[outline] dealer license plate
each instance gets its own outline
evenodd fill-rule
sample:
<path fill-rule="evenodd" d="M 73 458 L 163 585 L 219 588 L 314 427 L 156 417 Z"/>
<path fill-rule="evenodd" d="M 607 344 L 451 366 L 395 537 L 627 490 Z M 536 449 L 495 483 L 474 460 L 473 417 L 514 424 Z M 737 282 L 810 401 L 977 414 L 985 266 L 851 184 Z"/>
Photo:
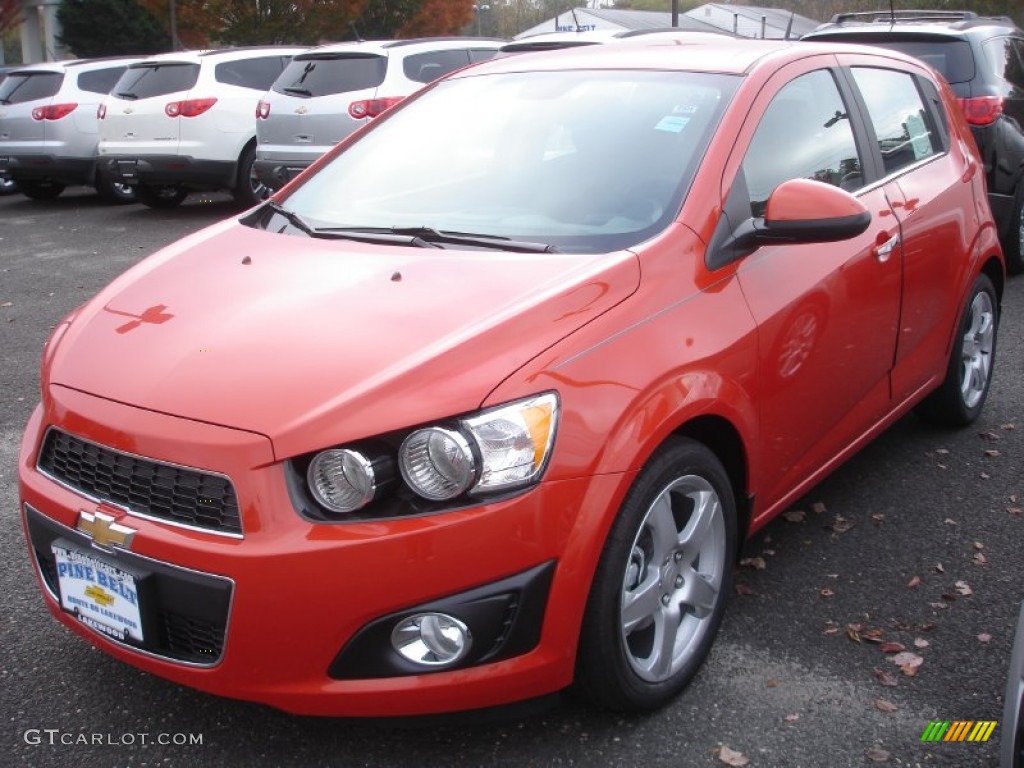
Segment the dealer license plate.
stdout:
<path fill-rule="evenodd" d="M 132 639 L 139 642 L 143 640 L 141 615 L 136 587 L 135 576 L 131 573 L 84 552 L 64 547 L 54 542 L 52 549 L 55 557 L 62 607 L 76 615 L 82 622 L 103 633 L 120 640 Z"/>

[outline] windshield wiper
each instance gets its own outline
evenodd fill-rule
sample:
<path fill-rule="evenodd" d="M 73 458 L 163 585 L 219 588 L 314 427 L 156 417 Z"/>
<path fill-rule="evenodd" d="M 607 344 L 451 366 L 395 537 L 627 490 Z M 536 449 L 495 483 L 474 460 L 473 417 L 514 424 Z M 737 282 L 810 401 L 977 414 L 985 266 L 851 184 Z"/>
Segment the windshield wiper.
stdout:
<path fill-rule="evenodd" d="M 281 89 L 285 92 L 293 94 L 303 95 L 311 97 L 312 93 L 309 89 L 299 86 L 285 86 Z"/>
<path fill-rule="evenodd" d="M 369 232 L 416 238 L 439 247 L 444 244 L 476 247 L 527 253 L 555 253 L 559 251 L 553 246 L 546 243 L 514 240 L 507 237 L 483 234 L 452 231 L 440 231 L 430 227 L 421 226 L 415 227 L 372 228 L 362 229 L 354 227 L 350 228 L 320 228 L 316 232 L 335 233 Z"/>
<path fill-rule="evenodd" d="M 297 229 L 312 238 L 331 239 L 339 239 L 376 244 L 408 246 L 427 248 L 438 248 L 442 246 L 434 244 L 414 235 L 410 234 L 371 230 L 319 228 L 311 225 L 299 214 L 284 207 L 272 199 L 268 199 L 264 205 L 264 210 L 269 210 L 283 217 Z"/>
<path fill-rule="evenodd" d="M 116 95 L 122 98 L 132 100 L 137 100 L 138 96 L 134 93 L 130 92 L 117 92 Z"/>

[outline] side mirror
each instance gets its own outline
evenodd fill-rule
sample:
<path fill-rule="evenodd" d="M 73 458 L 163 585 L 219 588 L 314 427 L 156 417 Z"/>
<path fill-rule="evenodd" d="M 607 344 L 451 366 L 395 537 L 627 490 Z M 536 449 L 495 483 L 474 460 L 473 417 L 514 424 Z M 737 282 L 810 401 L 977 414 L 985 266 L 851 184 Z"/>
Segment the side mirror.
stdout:
<path fill-rule="evenodd" d="M 863 204 L 849 193 L 833 185 L 807 179 L 792 179 L 782 183 L 772 192 L 767 201 L 763 218 L 746 218 L 727 235 L 719 239 L 713 258 L 709 259 L 709 267 L 715 268 L 748 254 L 760 246 L 774 244 L 824 243 L 850 239 L 865 232 L 871 221 L 871 214 Z M 720 225 L 728 223 L 731 199 Z M 743 200 L 748 199 L 744 188 Z"/>

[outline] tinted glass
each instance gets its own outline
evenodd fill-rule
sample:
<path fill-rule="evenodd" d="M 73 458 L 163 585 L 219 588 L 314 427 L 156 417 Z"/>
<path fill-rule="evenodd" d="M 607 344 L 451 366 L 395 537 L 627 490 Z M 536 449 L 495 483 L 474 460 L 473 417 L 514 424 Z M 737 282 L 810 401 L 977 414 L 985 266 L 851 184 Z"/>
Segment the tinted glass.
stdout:
<path fill-rule="evenodd" d="M 862 164 L 855 142 L 847 110 L 830 71 L 820 70 L 802 76 L 787 84 L 774 98 L 762 117 L 743 161 L 743 169 L 750 195 L 752 216 L 758 217 L 763 215 L 767 200 L 773 190 L 784 181 L 796 178 L 805 178 L 820 181 L 851 191 L 863 186 Z"/>
<path fill-rule="evenodd" d="M 830 39 L 839 42 L 868 44 L 899 51 L 924 61 L 943 75 L 947 81 L 953 84 L 965 83 L 973 79 L 975 75 L 974 59 L 970 44 L 964 40 L 939 37 L 902 36 L 898 34 L 866 34 L 816 35 L 809 39 L 818 40 Z"/>
<path fill-rule="evenodd" d="M 938 139 L 931 113 L 926 109 L 915 80 L 910 74 L 886 69 L 857 67 L 851 71 L 866 103 L 882 156 L 886 173 L 892 173 L 941 151 L 942 143 Z"/>
<path fill-rule="evenodd" d="M 267 91 L 282 72 L 282 58 L 278 55 L 220 63 L 215 66 L 215 78 L 218 82 L 230 85 L 248 88 L 263 92 Z"/>
<path fill-rule="evenodd" d="M 384 56 L 363 54 L 310 54 L 295 57 L 273 84 L 273 91 L 301 97 L 320 96 L 374 88 L 383 82 L 387 67 L 387 60 Z"/>
<path fill-rule="evenodd" d="M 495 49 L 470 49 L 469 51 L 470 61 L 474 63 L 488 60 L 494 57 L 499 52 Z"/>
<path fill-rule="evenodd" d="M 111 94 L 120 98 L 135 99 L 155 97 L 191 89 L 197 81 L 200 68 L 198 64 L 192 63 L 154 64 L 133 65 L 129 67 L 112 89 Z"/>
<path fill-rule="evenodd" d="M 77 82 L 79 89 L 99 94 L 108 94 L 113 87 L 126 70 L 126 66 L 122 66 L 112 68 L 96 70 L 90 72 L 86 72 L 79 74 Z"/>
<path fill-rule="evenodd" d="M 316 225 L 354 228 L 427 227 L 546 243 L 568 252 L 599 252 L 628 247 L 658 233 L 674 219 L 738 79 L 730 76 L 671 72 L 606 70 L 507 73 L 449 80 L 372 125 L 370 130 L 288 196 L 283 203 Z"/>
<path fill-rule="evenodd" d="M 405 58 L 403 62 L 403 71 L 407 78 L 416 82 L 427 83 L 453 71 L 469 64 L 469 56 L 467 50 L 442 50 L 416 54 Z"/>
<path fill-rule="evenodd" d="M 1005 81 L 1020 89 L 1024 89 L 1024 63 L 1019 53 L 1024 53 L 1024 43 L 1018 46 L 1013 38 L 995 38 L 984 43 L 984 51 L 992 72 L 1001 80 Z"/>
<path fill-rule="evenodd" d="M 0 104 L 15 104 L 49 98 L 58 92 L 62 83 L 64 75 L 60 73 L 27 73 L 23 74 L 10 74 L 0 85 Z"/>

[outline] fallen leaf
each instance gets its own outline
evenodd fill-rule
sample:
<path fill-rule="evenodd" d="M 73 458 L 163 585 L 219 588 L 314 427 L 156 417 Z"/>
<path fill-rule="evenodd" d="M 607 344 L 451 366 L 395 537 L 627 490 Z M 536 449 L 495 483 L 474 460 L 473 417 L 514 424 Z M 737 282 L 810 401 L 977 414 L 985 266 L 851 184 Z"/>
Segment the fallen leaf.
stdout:
<path fill-rule="evenodd" d="M 1016 517 L 1021 516 L 1024 512 L 1024 508 L 1019 507 L 1015 506 L 1009 506 L 1006 510 L 1011 516 Z"/>
<path fill-rule="evenodd" d="M 874 704 L 875 708 L 886 713 L 891 713 L 897 711 L 898 707 L 890 701 L 882 699 L 875 699 Z"/>
<path fill-rule="evenodd" d="M 945 455 L 949 454 L 949 450 L 940 448 L 935 451 L 935 453 L 941 455 Z"/>
<path fill-rule="evenodd" d="M 950 518 L 946 518 L 944 521 L 945 524 L 954 526 L 958 525 L 958 522 Z"/>
<path fill-rule="evenodd" d="M 882 643 L 883 630 L 879 628 L 870 628 L 872 629 L 865 630 L 862 635 L 863 639 L 875 643 Z"/>
<path fill-rule="evenodd" d="M 785 721 L 790 723 L 798 721 L 800 718 L 800 713 L 792 713 L 794 714 L 789 714 L 784 717 Z"/>
<path fill-rule="evenodd" d="M 770 688 L 775 688 L 779 686 L 779 681 L 775 678 L 769 678 L 766 682 L 766 686 Z"/>
<path fill-rule="evenodd" d="M 1000 428 L 1005 431 L 1011 431 L 1015 429 L 1015 425 L 1012 423 L 1006 423 L 1008 424 L 1003 424 Z"/>
<path fill-rule="evenodd" d="M 989 633 L 982 633 L 977 635 L 977 639 L 983 644 L 987 644 L 991 641 L 992 637 Z"/>
<path fill-rule="evenodd" d="M 852 625 L 848 625 L 846 632 L 849 639 L 860 644 L 862 641 L 860 634 L 858 630 L 853 629 Z"/>
<path fill-rule="evenodd" d="M 926 622 L 919 625 L 918 629 L 923 632 L 929 632 L 934 630 L 937 626 L 935 622 Z"/>
<path fill-rule="evenodd" d="M 921 584 L 921 578 L 915 574 L 908 582 L 906 586 L 911 589 L 915 588 Z"/>
<path fill-rule="evenodd" d="M 888 687 L 897 687 L 899 684 L 898 678 L 892 673 L 888 671 L 876 668 L 874 670 L 874 674 L 879 683 L 883 686 Z"/>
<path fill-rule="evenodd" d="M 1001 452 L 996 449 L 988 449 L 983 452 L 986 457 L 991 457 L 993 458 L 1001 456 Z"/>
<path fill-rule="evenodd" d="M 836 623 L 831 621 L 827 621 L 824 629 L 823 630 L 823 634 L 830 635 L 834 635 L 839 633 L 840 629 Z"/>
<path fill-rule="evenodd" d="M 976 565 L 983 566 L 987 566 L 987 559 L 983 553 L 979 552 L 973 556 L 973 561 Z"/>
<path fill-rule="evenodd" d="M 799 523 L 805 521 L 805 512 L 802 510 L 790 510 L 783 513 L 784 519 L 792 523 Z"/>
<path fill-rule="evenodd" d="M 853 527 L 854 523 L 850 521 L 842 516 L 837 514 L 834 517 L 831 527 L 834 533 L 843 533 L 849 530 Z"/>
<path fill-rule="evenodd" d="M 899 666 L 901 671 L 904 675 L 911 676 L 916 675 L 918 668 L 923 664 L 924 658 L 912 652 L 905 651 L 889 657 L 889 661 Z"/>
<path fill-rule="evenodd" d="M 980 479 L 986 480 L 992 478 L 990 477 L 992 476 L 985 472 L 980 472 L 979 475 Z"/>
<path fill-rule="evenodd" d="M 913 643 L 915 647 L 919 649 L 923 649 L 929 647 L 930 643 L 926 640 L 922 638 L 916 638 Z"/>
<path fill-rule="evenodd" d="M 0 303 L 0 307 L 7 308 L 13 306 L 13 302 L 9 301 L 8 301 L 1 304 Z"/>
<path fill-rule="evenodd" d="M 878 512 L 871 515 L 873 521 L 877 524 L 881 524 L 885 520 L 886 514 Z"/>
<path fill-rule="evenodd" d="M 758 570 L 764 570 L 766 567 L 766 563 L 764 559 L 758 556 L 759 557 L 753 557 L 741 559 L 740 565 L 752 568 Z"/>
<path fill-rule="evenodd" d="M 984 545 L 983 543 L 979 541 L 975 541 L 972 546 L 977 550 L 982 550 L 984 549 Z"/>
<path fill-rule="evenodd" d="M 944 610 L 949 607 L 944 603 L 938 602 L 932 602 L 928 604 L 931 607 L 940 610 Z M 944 599 L 947 595 L 943 595 Z M 948 596 L 948 597 L 952 598 L 952 596 Z"/>
<path fill-rule="evenodd" d="M 935 565 L 935 570 L 940 573 L 945 573 L 945 570 L 941 562 Z"/>
<path fill-rule="evenodd" d="M 738 767 L 748 765 L 750 761 L 748 757 L 737 751 L 732 750 L 728 746 L 722 745 L 719 750 L 718 759 L 723 763 L 730 766 Z"/>
<path fill-rule="evenodd" d="M 819 596 L 826 599 L 831 598 L 835 594 L 833 590 L 829 587 L 826 587 L 819 589 Z"/>
<path fill-rule="evenodd" d="M 900 668 L 902 673 L 906 676 L 911 677 L 916 676 L 919 668 L 907 665 L 905 665 Z"/>
<path fill-rule="evenodd" d="M 816 502 L 812 504 L 812 511 L 817 514 L 821 514 L 826 513 L 827 509 L 825 504 L 821 502 Z"/>
<path fill-rule="evenodd" d="M 973 591 L 969 585 L 964 581 L 960 580 L 955 583 L 955 586 L 960 595 L 969 596 L 973 594 Z"/>
<path fill-rule="evenodd" d="M 888 762 L 891 753 L 883 749 L 875 747 L 865 750 L 865 756 L 873 762 L 879 763 Z"/>
<path fill-rule="evenodd" d="M 754 594 L 754 590 L 748 586 L 744 584 L 740 583 L 735 583 L 735 592 L 739 595 L 745 596 Z"/>
<path fill-rule="evenodd" d="M 978 433 L 980 437 L 984 440 L 992 442 L 998 441 L 1001 439 L 999 435 L 991 431 Z"/>
<path fill-rule="evenodd" d="M 906 647 L 901 643 L 893 641 L 881 643 L 879 649 L 884 653 L 898 653 L 906 650 Z"/>

